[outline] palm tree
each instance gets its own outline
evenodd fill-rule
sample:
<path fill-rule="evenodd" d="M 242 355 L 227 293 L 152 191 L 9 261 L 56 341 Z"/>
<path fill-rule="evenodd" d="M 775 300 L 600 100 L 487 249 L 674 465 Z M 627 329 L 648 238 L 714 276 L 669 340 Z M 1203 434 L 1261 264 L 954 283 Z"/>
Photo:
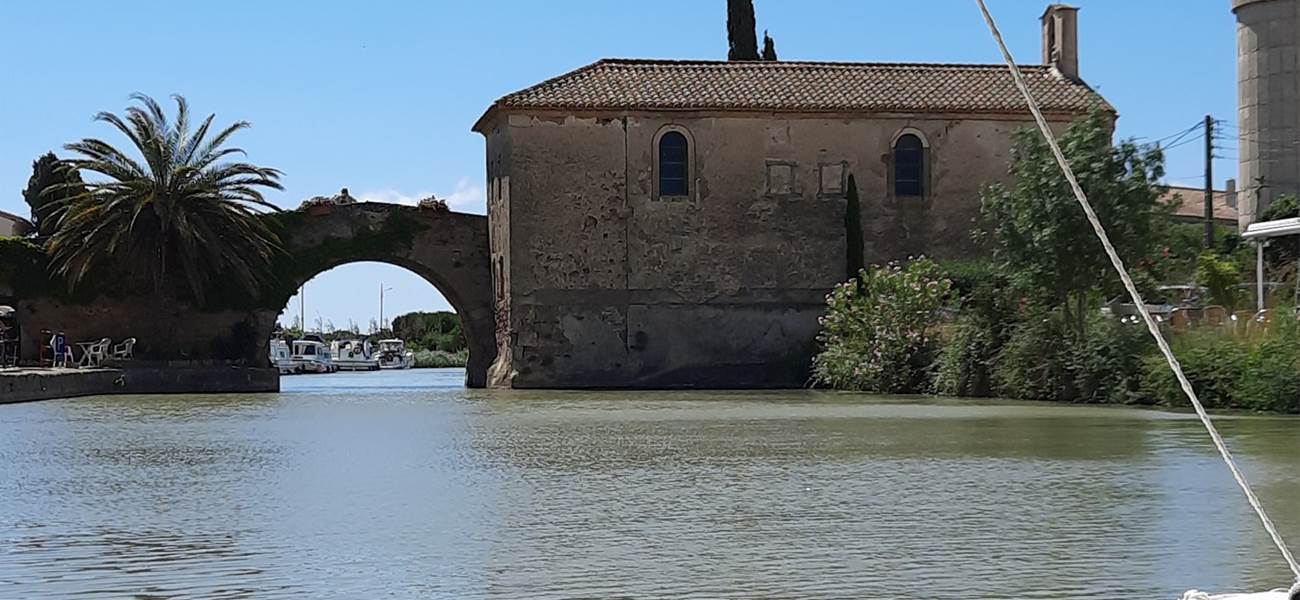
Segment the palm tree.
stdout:
<path fill-rule="evenodd" d="M 57 209 L 58 226 L 47 247 L 54 273 L 66 279 L 71 290 L 94 270 L 148 278 L 156 291 L 188 291 L 201 305 L 209 289 L 229 280 L 253 293 L 268 276 L 270 260 L 280 247 L 280 240 L 259 215 L 259 209 L 279 210 L 263 198 L 261 188 L 281 189 L 279 171 L 242 162 L 225 162 L 226 157 L 245 154 L 242 149 L 222 147 L 234 133 L 250 125 L 240 120 L 206 140 L 215 115 L 210 115 L 191 133 L 187 101 L 181 96 L 173 96 L 177 106 L 175 123 L 170 123 L 160 104 L 146 95 L 132 94 L 138 105 L 126 108 L 124 117 L 101 111 L 94 120 L 108 123 L 125 135 L 138 152 L 139 161 L 100 139 L 87 139 L 64 146 L 79 157 L 65 161 L 69 167 L 87 175 L 82 193 L 69 197 Z"/>

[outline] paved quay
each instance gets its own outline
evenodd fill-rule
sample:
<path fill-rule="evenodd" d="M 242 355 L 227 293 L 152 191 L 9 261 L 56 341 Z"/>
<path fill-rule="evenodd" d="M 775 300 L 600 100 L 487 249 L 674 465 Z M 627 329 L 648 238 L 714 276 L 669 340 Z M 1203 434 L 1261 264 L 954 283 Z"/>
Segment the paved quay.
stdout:
<path fill-rule="evenodd" d="M 159 394 L 275 392 L 279 390 L 279 375 L 276 369 L 183 361 L 153 363 L 133 361 L 128 365 L 116 366 L 110 365 L 103 368 L 45 368 L 25 367 L 0 369 L 0 404 L 107 394 Z"/>
<path fill-rule="evenodd" d="M 0 404 L 57 398 L 64 398 L 114 393 L 115 388 L 121 387 L 123 373 L 121 369 L 105 368 L 42 368 L 20 367 L 0 369 Z"/>

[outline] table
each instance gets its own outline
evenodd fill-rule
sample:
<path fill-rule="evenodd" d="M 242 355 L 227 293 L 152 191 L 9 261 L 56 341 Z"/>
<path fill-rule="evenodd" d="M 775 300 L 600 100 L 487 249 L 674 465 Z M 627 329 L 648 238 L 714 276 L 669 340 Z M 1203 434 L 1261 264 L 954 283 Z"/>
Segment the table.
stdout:
<path fill-rule="evenodd" d="M 82 356 L 80 360 L 77 361 L 77 366 L 78 368 L 86 366 L 96 366 L 98 365 L 92 362 L 92 355 L 90 351 L 93 347 L 100 343 L 98 339 L 97 341 L 81 342 L 77 342 L 75 345 L 81 349 Z"/>

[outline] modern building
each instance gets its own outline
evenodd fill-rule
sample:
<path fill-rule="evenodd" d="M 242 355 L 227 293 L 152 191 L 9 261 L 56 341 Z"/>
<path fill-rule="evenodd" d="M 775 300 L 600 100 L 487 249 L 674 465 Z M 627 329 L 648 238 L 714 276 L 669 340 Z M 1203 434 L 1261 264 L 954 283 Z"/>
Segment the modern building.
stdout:
<path fill-rule="evenodd" d="M 845 278 L 857 240 L 867 264 L 923 255 L 949 259 L 976 253 L 971 235 L 982 185 L 1006 180 L 1013 131 L 1032 126 L 1032 118 L 1006 67 L 1000 64 L 895 64 L 891 63 L 634 60 L 602 60 L 498 99 L 472 128 L 485 136 L 498 352 L 491 379 L 517 387 L 799 386 L 806 383 L 826 293 Z M 1079 76 L 1076 8 L 1052 4 L 1041 18 L 1045 64 L 1022 66 L 1030 88 L 1056 129 L 1095 109 L 1114 117 L 1114 109 Z"/>
<path fill-rule="evenodd" d="M 1241 227 L 1249 224 L 1280 195 L 1300 193 L 1300 0 L 1232 0 L 1232 9 L 1237 19 L 1239 142 L 1239 179 L 1241 191 Z"/>

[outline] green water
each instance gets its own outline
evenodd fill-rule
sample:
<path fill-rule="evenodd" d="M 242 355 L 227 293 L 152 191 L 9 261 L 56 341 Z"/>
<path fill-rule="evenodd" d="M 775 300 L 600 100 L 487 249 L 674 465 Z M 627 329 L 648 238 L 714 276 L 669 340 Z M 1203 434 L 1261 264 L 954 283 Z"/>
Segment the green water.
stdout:
<path fill-rule="evenodd" d="M 460 390 L 458 371 L 406 371 L 285 378 L 283 393 L 273 395 L 106 397 L 0 406 L 0 598 L 1177 598 L 1184 589 L 1268 589 L 1291 579 L 1196 422 L 1185 415 L 1111 408 L 965 402 L 816 393 L 504 392 Z M 1286 536 L 1300 547 L 1300 421 L 1286 418 L 1223 418 L 1221 428 Z"/>

